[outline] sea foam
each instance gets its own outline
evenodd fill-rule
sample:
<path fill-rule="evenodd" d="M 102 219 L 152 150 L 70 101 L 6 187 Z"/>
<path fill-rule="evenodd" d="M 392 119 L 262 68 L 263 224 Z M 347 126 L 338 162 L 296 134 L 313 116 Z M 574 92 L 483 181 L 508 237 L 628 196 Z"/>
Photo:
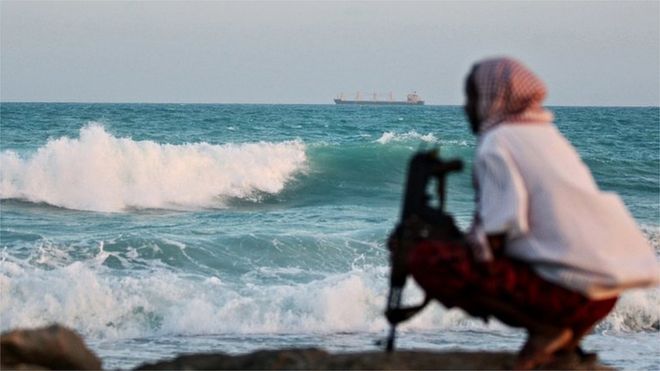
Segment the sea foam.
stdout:
<path fill-rule="evenodd" d="M 71 209 L 107 212 L 117 212 L 132 208 L 181 208 L 222 207 L 225 198 L 251 198 L 260 193 L 274 194 L 283 190 L 286 183 L 304 168 L 307 161 L 304 142 L 296 141 L 274 143 L 266 142 L 216 145 L 207 143 L 196 143 L 176 145 L 114 137 L 99 123 L 91 123 L 80 129 L 79 138 L 62 137 L 50 140 L 34 153 L 23 158 L 13 151 L 4 151 L 0 156 L 0 199 L 12 198 L 45 203 Z"/>
<path fill-rule="evenodd" d="M 95 338 L 126 338 L 168 335 L 206 335 L 213 334 L 383 332 L 388 328 L 383 312 L 387 295 L 387 266 L 357 266 L 346 272 L 325 273 L 321 278 L 304 283 L 259 284 L 245 275 L 239 283 L 227 281 L 223 277 L 187 274 L 160 264 L 149 264 L 147 269 L 133 271 L 127 276 L 103 264 L 112 254 L 99 247 L 98 253 L 86 260 L 60 264 L 46 270 L 38 268 L 26 260 L 17 259 L 3 251 L 0 261 L 0 306 L 0 329 L 41 326 L 53 322 L 65 324 Z M 624 332 L 656 331 L 660 321 L 660 290 L 654 289 L 634 290 L 624 294 L 614 310 L 598 327 L 596 331 Z M 448 310 L 434 303 L 401 327 L 405 331 L 469 330 L 474 331 L 511 331 L 497 320 L 485 323 L 458 310 Z M 406 303 L 419 303 L 424 294 L 414 285 L 405 289 Z"/>
<path fill-rule="evenodd" d="M 406 133 L 397 133 L 389 131 L 382 134 L 380 138 L 375 141 L 378 143 L 383 144 L 387 144 L 392 142 L 413 141 L 423 141 L 429 143 L 434 143 L 438 142 L 438 140 L 433 133 L 424 134 L 420 134 L 413 130 Z"/>

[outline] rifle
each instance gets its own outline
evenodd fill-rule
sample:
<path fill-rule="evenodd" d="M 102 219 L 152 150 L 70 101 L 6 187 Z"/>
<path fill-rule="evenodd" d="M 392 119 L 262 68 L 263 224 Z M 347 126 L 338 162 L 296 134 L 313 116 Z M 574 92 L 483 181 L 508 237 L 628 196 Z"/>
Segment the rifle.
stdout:
<path fill-rule="evenodd" d="M 406 261 L 408 253 L 415 243 L 424 238 L 445 239 L 456 239 L 462 236 L 452 217 L 444 212 L 446 176 L 451 172 L 462 170 L 463 164 L 461 160 L 455 159 L 444 161 L 440 158 L 437 149 L 429 151 L 420 151 L 413 156 L 409 164 L 400 221 L 391 237 L 390 252 L 391 273 L 390 278 L 390 289 L 385 314 L 390 324 L 390 330 L 386 346 L 386 352 L 393 352 L 397 324 L 407 320 L 413 316 L 428 304 L 430 299 L 427 295 L 424 302 L 419 305 L 408 307 L 401 307 L 402 291 L 409 273 L 406 265 Z M 438 207 L 430 206 L 431 197 L 425 192 L 432 179 L 436 180 L 436 193 L 438 200 Z"/>

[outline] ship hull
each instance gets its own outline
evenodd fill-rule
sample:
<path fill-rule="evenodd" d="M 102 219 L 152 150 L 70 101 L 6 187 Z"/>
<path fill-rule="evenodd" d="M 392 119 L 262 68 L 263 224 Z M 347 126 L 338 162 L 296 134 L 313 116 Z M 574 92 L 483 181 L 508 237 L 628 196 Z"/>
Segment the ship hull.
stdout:
<path fill-rule="evenodd" d="M 350 100 L 334 99 L 335 104 L 350 105 L 424 105 L 424 101 L 409 102 L 405 101 L 379 101 L 357 100 Z"/>

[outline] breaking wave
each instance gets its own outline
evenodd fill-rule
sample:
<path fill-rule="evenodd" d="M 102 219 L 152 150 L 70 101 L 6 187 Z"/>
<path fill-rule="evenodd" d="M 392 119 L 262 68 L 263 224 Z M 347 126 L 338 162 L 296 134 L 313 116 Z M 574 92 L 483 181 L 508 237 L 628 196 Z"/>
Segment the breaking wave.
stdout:
<path fill-rule="evenodd" d="M 287 182 L 304 168 L 307 161 L 304 142 L 296 141 L 214 145 L 205 142 L 175 145 L 113 137 L 101 124 L 92 123 L 80 129 L 79 138 L 62 137 L 50 140 L 34 153 L 23 158 L 13 151 L 4 151 L 0 156 L 2 167 L 0 174 L 0 199 L 20 199 L 32 202 L 39 202 L 70 209 L 109 212 L 117 212 L 132 208 L 183 208 L 222 207 L 226 198 L 256 198 L 260 193 L 275 194 L 283 190 Z"/>
<path fill-rule="evenodd" d="M 643 224 L 640 226 L 642 232 L 649 242 L 649 243 L 658 256 L 660 257 L 660 226 L 655 226 L 647 224 Z"/>
<path fill-rule="evenodd" d="M 389 131 L 383 133 L 380 138 L 375 141 L 378 143 L 383 144 L 387 144 L 392 142 L 413 141 L 421 141 L 429 143 L 436 143 L 439 141 L 433 133 L 424 134 L 420 134 L 415 131 L 411 131 L 404 133 L 399 134 L 394 132 Z"/>
<path fill-rule="evenodd" d="M 357 265 L 347 272 L 319 272 L 315 266 L 294 268 L 262 267 L 242 277 L 238 283 L 221 275 L 198 275 L 181 272 L 155 262 L 144 262 L 148 268 L 125 275 L 108 267 L 108 260 L 114 255 L 101 245 L 96 254 L 83 261 L 71 261 L 58 255 L 51 269 L 40 269 L 27 260 L 18 259 L 3 252 L 0 261 L 0 309 L 4 315 L 0 318 L 1 328 L 34 327 L 57 321 L 96 338 L 123 338 L 168 335 L 192 335 L 307 332 L 311 333 L 370 332 L 384 331 L 388 326 L 382 314 L 386 302 L 388 268 L 383 266 Z M 657 331 L 660 324 L 660 289 L 635 290 L 625 293 L 613 312 L 597 327 L 596 331 L 632 332 Z M 448 310 L 434 303 L 401 328 L 414 331 L 457 330 L 488 330 L 509 331 L 507 327 L 496 321 L 486 323 L 468 316 L 460 310 Z M 263 286 L 254 275 L 285 276 L 297 275 L 306 270 L 315 271 L 319 278 L 305 282 L 281 282 Z M 419 303 L 423 297 L 421 291 L 414 286 L 406 289 L 406 302 Z M 47 254 L 32 257 L 48 260 Z"/>

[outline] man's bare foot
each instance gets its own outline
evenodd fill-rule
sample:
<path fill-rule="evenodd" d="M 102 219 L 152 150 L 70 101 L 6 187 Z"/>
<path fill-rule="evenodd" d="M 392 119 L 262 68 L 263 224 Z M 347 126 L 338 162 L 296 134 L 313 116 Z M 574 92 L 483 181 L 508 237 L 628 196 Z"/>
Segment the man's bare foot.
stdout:
<path fill-rule="evenodd" d="M 571 340 L 567 344 L 557 351 L 558 354 L 573 354 L 579 357 L 583 361 L 589 362 L 597 360 L 597 354 L 585 352 L 580 346 L 580 344 L 585 335 L 593 330 L 593 326 L 580 330 L 573 330 L 573 335 Z"/>
<path fill-rule="evenodd" d="M 587 352 L 583 350 L 581 346 L 572 347 L 568 346 L 569 347 L 565 347 L 559 350 L 554 354 L 559 357 L 568 356 L 577 357 L 581 362 L 586 363 L 595 363 L 598 359 L 598 354 L 594 352 Z"/>
<path fill-rule="evenodd" d="M 528 339 L 519 353 L 513 369 L 525 370 L 534 368 L 549 361 L 555 352 L 565 347 L 571 340 L 573 336 L 572 330 L 568 328 L 560 328 L 549 331 L 529 333 Z"/>

